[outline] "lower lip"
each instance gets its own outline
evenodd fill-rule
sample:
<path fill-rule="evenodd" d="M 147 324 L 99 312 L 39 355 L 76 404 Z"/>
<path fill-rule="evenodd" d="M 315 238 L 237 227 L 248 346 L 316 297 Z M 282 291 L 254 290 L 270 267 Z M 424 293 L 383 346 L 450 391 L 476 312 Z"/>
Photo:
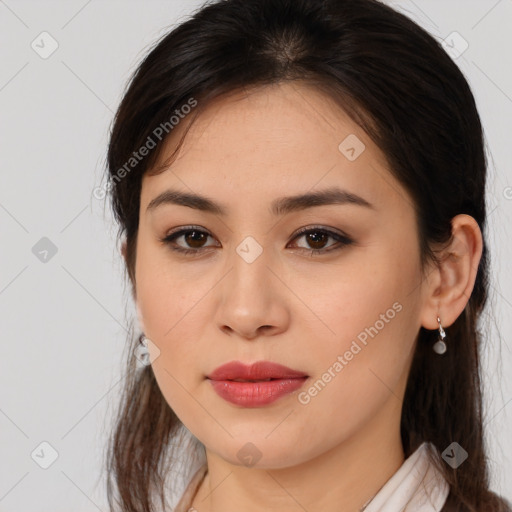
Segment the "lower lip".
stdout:
<path fill-rule="evenodd" d="M 256 382 L 243 382 L 210 380 L 211 384 L 218 395 L 227 401 L 237 405 L 248 407 L 255 407 L 267 405 L 292 392 L 300 388 L 308 377 L 300 378 L 287 378 Z"/>

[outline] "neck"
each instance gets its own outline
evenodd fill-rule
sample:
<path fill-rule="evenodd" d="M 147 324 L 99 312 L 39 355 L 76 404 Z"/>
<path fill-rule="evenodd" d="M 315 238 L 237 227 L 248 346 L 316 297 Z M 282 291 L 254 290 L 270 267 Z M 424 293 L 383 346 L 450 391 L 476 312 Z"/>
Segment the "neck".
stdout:
<path fill-rule="evenodd" d="M 248 467 L 232 464 L 208 450 L 206 452 L 208 471 L 191 505 L 199 512 L 215 512 L 237 510 L 248 512 L 270 511 L 289 512 L 300 512 L 318 510 L 325 512 L 351 512 L 364 510 L 366 506 L 404 462 L 404 454 L 400 436 L 399 422 L 400 414 L 396 414 L 396 399 L 349 439 L 316 457 L 288 467 L 268 468 Z M 390 426 L 389 419 L 396 421 Z"/>

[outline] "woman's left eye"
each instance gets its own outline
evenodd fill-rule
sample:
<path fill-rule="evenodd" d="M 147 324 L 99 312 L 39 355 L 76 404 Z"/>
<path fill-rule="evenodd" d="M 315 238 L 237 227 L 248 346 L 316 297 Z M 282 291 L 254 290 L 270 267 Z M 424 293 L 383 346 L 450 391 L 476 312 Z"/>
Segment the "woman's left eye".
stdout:
<path fill-rule="evenodd" d="M 312 227 L 314 228 L 304 228 L 295 234 L 293 240 L 304 237 L 308 244 L 313 244 L 313 249 L 302 247 L 310 252 L 311 254 L 324 253 L 331 251 L 340 249 L 345 246 L 352 244 L 354 242 L 351 238 L 344 234 L 335 232 L 322 228 Z M 338 242 L 338 246 L 333 248 L 317 248 L 322 245 L 330 238 Z M 332 244 L 330 247 L 337 244 Z"/>
<path fill-rule="evenodd" d="M 297 246 L 299 249 L 303 249 L 307 251 L 312 255 L 325 253 L 333 250 L 337 250 L 354 242 L 351 238 L 344 234 L 331 231 L 324 228 L 315 227 L 304 228 L 294 234 L 292 240 L 303 238 L 312 248 Z M 170 246 L 172 250 L 185 254 L 198 254 L 205 247 L 204 242 L 211 236 L 208 232 L 193 226 L 179 230 L 168 235 L 159 241 Z M 329 238 L 334 239 L 339 245 L 333 249 L 331 248 L 333 244 L 327 248 L 324 247 L 326 242 Z M 177 245 L 176 241 L 181 238 L 188 246 L 184 247 Z"/>

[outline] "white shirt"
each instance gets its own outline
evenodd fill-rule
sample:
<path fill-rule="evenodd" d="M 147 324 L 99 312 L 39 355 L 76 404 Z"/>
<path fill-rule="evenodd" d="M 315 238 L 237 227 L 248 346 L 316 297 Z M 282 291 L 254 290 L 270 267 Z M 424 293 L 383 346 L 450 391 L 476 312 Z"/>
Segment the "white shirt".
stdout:
<path fill-rule="evenodd" d="M 384 485 L 364 509 L 364 512 L 438 512 L 442 510 L 450 490 L 448 484 L 442 475 L 427 457 L 427 443 L 423 443 L 406 459 L 397 471 Z"/>
<path fill-rule="evenodd" d="M 363 508 L 364 512 L 441 512 L 449 493 L 449 486 L 443 476 L 427 457 L 427 443 L 423 443 L 406 459 L 394 475 L 390 478 L 373 498 Z M 202 464 L 195 472 L 188 484 L 174 512 L 188 512 L 191 506 L 192 499 L 205 475 L 207 468 L 206 464 Z"/>

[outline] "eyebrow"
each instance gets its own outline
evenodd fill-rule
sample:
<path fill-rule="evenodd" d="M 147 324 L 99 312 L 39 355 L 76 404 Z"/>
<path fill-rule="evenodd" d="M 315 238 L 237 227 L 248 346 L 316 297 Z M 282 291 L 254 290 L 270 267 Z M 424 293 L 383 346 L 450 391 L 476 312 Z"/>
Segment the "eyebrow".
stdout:
<path fill-rule="evenodd" d="M 282 215 L 295 211 L 299 211 L 318 206 L 338 204 L 336 205 L 355 205 L 375 209 L 373 205 L 363 198 L 351 192 L 336 187 L 332 187 L 324 190 L 292 196 L 281 197 L 274 200 L 271 204 L 270 213 L 275 216 Z M 163 192 L 150 201 L 145 212 L 150 212 L 165 204 L 172 204 L 184 206 L 213 214 L 224 216 L 228 214 L 228 209 L 224 206 L 207 197 L 197 194 L 184 192 L 172 189 L 168 189 Z"/>

